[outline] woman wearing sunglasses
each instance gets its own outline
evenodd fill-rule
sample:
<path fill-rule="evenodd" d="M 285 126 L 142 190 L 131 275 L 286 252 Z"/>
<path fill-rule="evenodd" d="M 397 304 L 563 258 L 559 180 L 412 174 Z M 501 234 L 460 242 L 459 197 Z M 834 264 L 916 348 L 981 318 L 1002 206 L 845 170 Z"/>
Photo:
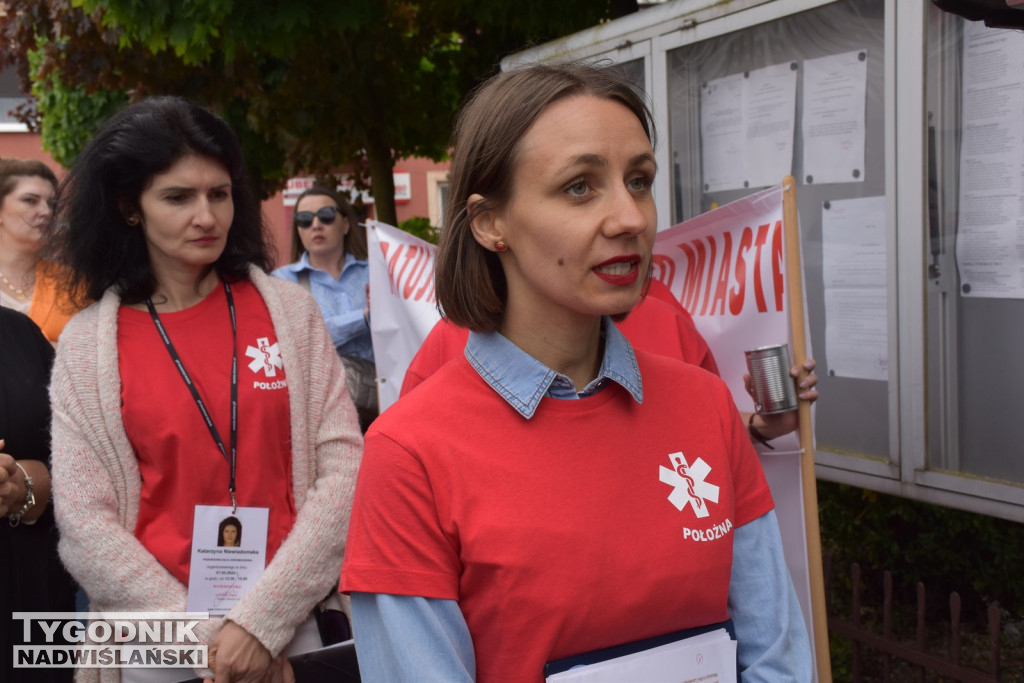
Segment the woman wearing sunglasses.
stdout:
<path fill-rule="evenodd" d="M 302 193 L 296 203 L 292 221 L 291 258 L 293 262 L 274 271 L 275 276 L 301 284 L 310 291 L 320 308 L 331 337 L 345 366 L 348 388 L 358 412 L 363 433 L 378 414 L 375 364 L 369 325 L 369 307 L 367 247 L 365 232 L 358 226 L 349 203 L 334 190 L 324 187 L 313 187 Z"/>

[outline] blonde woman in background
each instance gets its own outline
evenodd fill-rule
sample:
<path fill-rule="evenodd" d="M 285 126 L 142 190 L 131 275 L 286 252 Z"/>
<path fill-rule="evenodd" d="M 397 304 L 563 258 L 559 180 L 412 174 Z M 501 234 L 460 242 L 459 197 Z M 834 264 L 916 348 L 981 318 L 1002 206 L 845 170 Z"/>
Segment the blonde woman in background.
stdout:
<path fill-rule="evenodd" d="M 0 159 L 0 305 L 26 314 L 39 326 L 48 340 L 54 344 L 67 321 L 75 311 L 58 289 L 55 267 L 40 259 L 40 253 L 45 245 L 52 218 L 57 179 L 53 171 L 42 162 L 34 160 Z"/>

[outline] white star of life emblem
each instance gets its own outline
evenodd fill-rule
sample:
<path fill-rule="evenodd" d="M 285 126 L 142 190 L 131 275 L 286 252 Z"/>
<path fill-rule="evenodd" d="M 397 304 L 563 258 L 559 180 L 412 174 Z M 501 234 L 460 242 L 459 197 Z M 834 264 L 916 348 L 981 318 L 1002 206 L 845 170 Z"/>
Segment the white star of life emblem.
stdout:
<path fill-rule="evenodd" d="M 663 466 L 659 466 L 659 481 L 674 487 L 668 499 L 680 512 L 689 504 L 697 518 L 709 517 L 706 501 L 718 503 L 719 487 L 704 480 L 712 469 L 699 456 L 692 465 L 688 464 L 682 452 L 669 454 L 671 469 Z"/>
<path fill-rule="evenodd" d="M 283 363 L 277 342 L 270 344 L 269 339 L 265 338 L 257 338 L 257 347 L 248 346 L 244 355 L 253 359 L 248 366 L 252 372 L 257 373 L 262 369 L 267 377 L 275 377 L 278 369 L 283 369 Z"/>

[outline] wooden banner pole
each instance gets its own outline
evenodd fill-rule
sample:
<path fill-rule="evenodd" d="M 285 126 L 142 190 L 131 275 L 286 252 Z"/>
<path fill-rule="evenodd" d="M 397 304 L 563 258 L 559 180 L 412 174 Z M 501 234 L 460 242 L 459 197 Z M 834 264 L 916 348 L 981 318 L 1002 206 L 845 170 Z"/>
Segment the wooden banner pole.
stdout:
<path fill-rule="evenodd" d="M 814 456 L 814 446 L 810 401 L 798 400 L 799 439 L 801 454 L 801 486 L 803 495 L 808 567 L 812 606 L 813 642 L 816 658 L 819 683 L 831 683 L 832 679 L 826 608 Z M 783 224 L 788 294 L 794 363 L 802 365 L 807 359 L 807 352 L 801 259 L 795 177 L 788 176 L 783 179 Z M 803 370 L 797 382 L 802 381 L 808 374 Z"/>

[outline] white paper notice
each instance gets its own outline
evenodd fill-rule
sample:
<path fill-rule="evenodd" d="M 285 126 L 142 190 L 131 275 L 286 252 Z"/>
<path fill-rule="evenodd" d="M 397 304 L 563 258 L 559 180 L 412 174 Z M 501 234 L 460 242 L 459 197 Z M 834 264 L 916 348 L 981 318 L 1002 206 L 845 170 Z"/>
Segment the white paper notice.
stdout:
<path fill-rule="evenodd" d="M 744 74 L 736 74 L 705 83 L 702 88 L 700 101 L 701 119 L 702 171 L 705 193 L 742 187 L 745 166 L 744 143 L 743 99 L 745 84 Z"/>
<path fill-rule="evenodd" d="M 827 201 L 822 208 L 822 239 L 826 329 L 826 367 L 829 375 L 879 380 L 888 380 L 888 358 L 886 264 L 886 229 L 885 196 Z"/>
<path fill-rule="evenodd" d="M 862 50 L 804 61 L 803 117 L 802 122 L 804 156 L 803 165 L 805 184 L 863 182 L 865 173 L 865 128 L 867 65 L 867 51 Z"/>
<path fill-rule="evenodd" d="M 1024 36 L 1018 32 L 987 28 L 979 22 L 964 22 L 962 110 L 962 132 L 960 156 L 959 210 L 956 252 L 962 296 L 1024 299 L 1024 133 Z"/>
<path fill-rule="evenodd" d="M 702 168 L 705 192 L 770 186 L 780 183 L 781 179 L 792 172 L 793 144 L 797 72 L 794 64 L 785 63 L 709 81 L 701 88 L 701 120 Z"/>
<path fill-rule="evenodd" d="M 724 629 L 714 631 L 628 655 L 579 667 L 546 677 L 547 683 L 620 683 L 624 681 L 651 683 L 731 683 L 737 682 L 736 659 L 736 641 L 732 640 Z"/>
<path fill-rule="evenodd" d="M 191 612 L 207 612 L 212 616 L 224 616 L 261 577 L 266 565 L 266 552 L 269 512 L 269 508 L 238 507 L 234 512 L 231 506 L 199 506 L 195 509 L 187 604 L 187 610 Z"/>
<path fill-rule="evenodd" d="M 746 136 L 745 187 L 766 187 L 780 183 L 784 177 L 792 173 L 797 75 L 796 63 L 783 63 L 749 72 L 745 109 L 746 117 Z"/>

